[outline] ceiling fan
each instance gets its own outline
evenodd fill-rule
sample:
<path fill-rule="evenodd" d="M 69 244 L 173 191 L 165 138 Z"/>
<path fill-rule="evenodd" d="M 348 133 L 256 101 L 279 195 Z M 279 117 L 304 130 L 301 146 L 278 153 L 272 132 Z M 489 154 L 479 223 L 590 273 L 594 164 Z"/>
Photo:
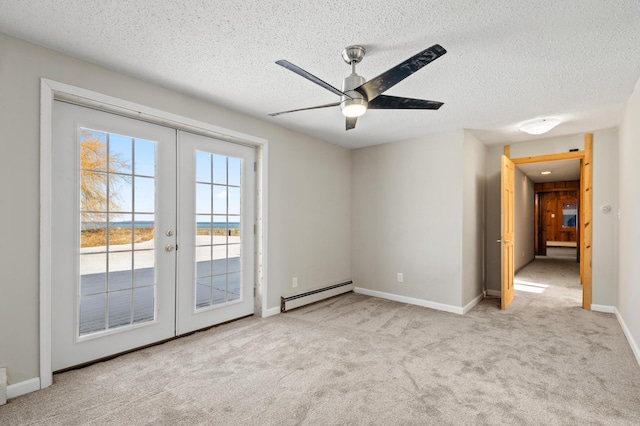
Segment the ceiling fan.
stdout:
<path fill-rule="evenodd" d="M 346 47 L 342 52 L 342 56 L 345 62 L 351 66 L 352 73 L 343 80 L 342 91 L 299 67 L 285 60 L 277 60 L 277 64 L 309 80 L 341 97 L 340 102 L 268 114 L 273 116 L 300 111 L 339 106 L 346 119 L 346 130 L 354 129 L 358 117 L 363 115 L 369 109 L 423 109 L 438 110 L 444 103 L 433 101 L 383 95 L 385 91 L 446 53 L 445 49 L 440 44 L 435 44 L 365 83 L 365 78 L 356 73 L 355 66 L 364 58 L 366 51 L 363 46 L 355 45 Z"/>

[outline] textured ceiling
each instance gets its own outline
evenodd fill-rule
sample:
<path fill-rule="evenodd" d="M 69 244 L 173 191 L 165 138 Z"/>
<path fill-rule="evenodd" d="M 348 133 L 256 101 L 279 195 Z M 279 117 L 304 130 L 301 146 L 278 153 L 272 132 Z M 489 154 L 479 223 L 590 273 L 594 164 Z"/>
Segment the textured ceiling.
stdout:
<path fill-rule="evenodd" d="M 533 182 L 537 183 L 563 181 L 574 180 L 580 180 L 580 160 L 566 160 L 541 163 L 523 164 L 517 165 L 517 168 L 530 178 Z M 544 171 L 551 171 L 551 174 L 543 175 L 540 173 Z"/>
<path fill-rule="evenodd" d="M 83 0 L 1 0 L 0 5 L 0 32 L 4 33 L 162 85 L 214 103 L 349 148 L 415 138 L 430 134 L 466 128 L 487 145 L 535 139 L 518 131 L 518 124 L 536 117 L 553 116 L 564 122 L 544 137 L 593 131 L 618 126 L 623 107 L 640 75 L 640 2 L 636 0 L 562 0 L 424 1 L 388 0 L 348 1 L 340 0 L 305 2 L 289 0 L 248 2 L 244 1 L 150 0 L 125 1 Z M 364 45 L 368 52 L 356 71 L 368 80 L 437 42 L 449 52 L 389 90 L 386 94 L 445 102 L 439 111 L 407 111 L 371 110 L 358 120 L 357 129 L 346 132 L 339 107 L 270 117 L 267 113 L 336 102 L 338 97 L 274 63 L 285 58 L 338 88 L 350 70 L 341 57 L 341 49 L 350 44 Z"/>

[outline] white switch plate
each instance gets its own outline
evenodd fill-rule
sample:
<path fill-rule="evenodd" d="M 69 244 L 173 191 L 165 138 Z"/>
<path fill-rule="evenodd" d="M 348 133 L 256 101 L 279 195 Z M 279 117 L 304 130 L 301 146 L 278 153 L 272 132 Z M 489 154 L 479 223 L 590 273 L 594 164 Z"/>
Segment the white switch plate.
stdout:
<path fill-rule="evenodd" d="M 294 277 L 292 281 L 292 287 L 295 288 L 298 286 L 298 278 L 296 277 Z"/>

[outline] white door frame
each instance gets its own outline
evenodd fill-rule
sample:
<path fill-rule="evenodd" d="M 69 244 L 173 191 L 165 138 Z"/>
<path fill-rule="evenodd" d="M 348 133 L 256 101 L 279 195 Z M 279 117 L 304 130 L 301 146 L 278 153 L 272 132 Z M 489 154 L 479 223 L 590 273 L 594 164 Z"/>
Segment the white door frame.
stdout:
<path fill-rule="evenodd" d="M 53 383 L 52 371 L 51 334 L 51 232 L 52 228 L 51 215 L 51 173 L 52 117 L 54 100 L 62 100 L 178 129 L 213 137 L 225 141 L 256 147 L 256 232 L 255 249 L 256 253 L 255 302 L 254 315 L 265 317 L 269 314 L 267 307 L 267 233 L 268 144 L 267 140 L 227 129 L 214 125 L 77 87 L 43 78 L 41 82 L 41 100 L 40 137 L 41 141 L 40 160 L 40 354 L 40 390 L 49 386 Z"/>

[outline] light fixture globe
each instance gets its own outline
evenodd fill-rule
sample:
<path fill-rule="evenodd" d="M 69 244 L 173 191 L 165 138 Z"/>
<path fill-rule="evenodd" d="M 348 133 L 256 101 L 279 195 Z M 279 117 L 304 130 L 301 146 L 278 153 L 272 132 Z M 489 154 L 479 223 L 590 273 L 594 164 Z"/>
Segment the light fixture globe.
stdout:
<path fill-rule="evenodd" d="M 342 113 L 345 117 L 359 117 L 363 115 L 367 110 L 368 103 L 365 99 L 361 98 L 355 98 L 351 99 L 346 99 L 342 101 L 340 105 Z"/>
<path fill-rule="evenodd" d="M 549 131 L 555 127 L 560 124 L 560 120 L 553 118 L 541 118 L 543 119 L 538 119 L 527 122 L 520 126 L 520 131 L 533 135 L 538 135 L 543 134 Z"/>

